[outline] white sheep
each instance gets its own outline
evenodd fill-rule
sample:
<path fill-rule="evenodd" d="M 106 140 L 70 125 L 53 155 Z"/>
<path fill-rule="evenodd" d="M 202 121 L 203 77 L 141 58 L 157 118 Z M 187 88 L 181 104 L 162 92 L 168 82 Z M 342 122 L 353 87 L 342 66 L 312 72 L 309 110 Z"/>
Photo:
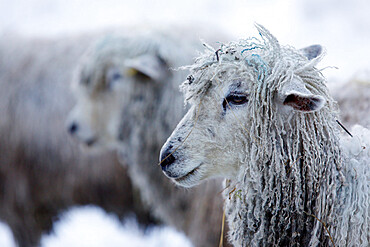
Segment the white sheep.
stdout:
<path fill-rule="evenodd" d="M 197 54 L 196 50 L 202 49 L 197 33 L 183 28 L 185 27 L 171 28 L 166 27 L 161 30 L 155 29 L 145 30 L 137 29 L 129 35 L 123 32 L 105 36 L 89 49 L 82 59 L 76 74 L 76 89 L 77 103 L 70 114 L 68 122 L 70 133 L 84 143 L 93 148 L 102 147 L 112 147 L 117 148 L 123 164 L 128 164 L 128 171 L 131 179 L 152 212 L 158 219 L 184 232 L 192 241 L 195 246 L 214 246 L 218 244 L 221 233 L 222 209 L 222 196 L 218 196 L 221 189 L 221 181 L 211 181 L 190 191 L 182 188 L 174 187 L 170 181 L 162 175 L 160 170 L 156 166 L 158 153 L 163 143 L 186 111 L 183 104 L 183 96 L 178 90 L 179 85 L 186 73 L 175 68 L 191 63 Z M 203 32 L 200 36 L 209 40 L 209 36 Z"/>
<path fill-rule="evenodd" d="M 187 102 L 191 102 L 191 107 L 162 148 L 160 158 L 163 172 L 178 185 L 188 187 L 196 185 L 208 178 L 215 177 L 226 177 L 226 188 L 224 194 L 226 201 L 226 216 L 230 230 L 229 238 L 234 246 L 369 246 L 370 240 L 369 190 L 370 146 L 369 130 L 359 127 L 354 128 L 352 136 L 341 137 L 339 131 L 344 132 L 338 124 L 336 104 L 328 93 L 324 78 L 316 66 L 321 57 L 321 47 L 317 45 L 300 50 L 287 46 L 283 46 L 262 26 L 256 25 L 262 39 L 252 38 L 222 45 L 216 52 L 211 47 L 189 67 L 191 74 L 182 86 Z"/>

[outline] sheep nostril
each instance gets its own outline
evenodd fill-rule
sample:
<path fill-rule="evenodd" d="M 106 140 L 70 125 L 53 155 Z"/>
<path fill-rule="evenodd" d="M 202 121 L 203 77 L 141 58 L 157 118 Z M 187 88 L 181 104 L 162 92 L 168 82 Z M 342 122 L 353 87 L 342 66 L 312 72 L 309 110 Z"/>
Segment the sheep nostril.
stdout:
<path fill-rule="evenodd" d="M 73 133 L 77 132 L 78 128 L 78 124 L 74 122 L 73 123 L 69 125 L 68 130 L 70 134 L 75 134 Z"/>
<path fill-rule="evenodd" d="M 161 156 L 161 162 L 160 164 L 162 168 L 162 170 L 165 170 L 166 167 L 172 164 L 176 161 L 176 159 L 173 154 L 167 151 L 168 152 L 164 152 Z"/>

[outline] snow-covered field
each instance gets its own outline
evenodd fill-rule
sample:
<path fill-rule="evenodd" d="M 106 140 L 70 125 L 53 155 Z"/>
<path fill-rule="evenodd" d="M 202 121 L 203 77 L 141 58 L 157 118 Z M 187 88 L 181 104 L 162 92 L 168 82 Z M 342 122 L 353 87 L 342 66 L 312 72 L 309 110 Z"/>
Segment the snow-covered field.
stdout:
<path fill-rule="evenodd" d="M 241 0 L 226 1 L 222 0 L 189 0 L 183 1 L 159 0 L 155 1 L 137 0 L 133 1 L 123 0 L 20 0 L 14 1 L 0 0 L 0 37 L 14 31 L 27 36 L 62 36 L 68 33 L 76 33 L 116 26 L 130 26 L 139 24 L 164 25 L 168 23 L 181 23 L 193 25 L 205 25 L 226 30 L 238 37 L 257 35 L 252 23 L 257 22 L 267 27 L 282 43 L 302 47 L 317 43 L 323 44 L 328 53 L 321 66 L 335 66 L 339 69 L 325 69 L 324 73 L 332 84 L 345 82 L 352 78 L 361 77 L 362 80 L 370 80 L 370 0 L 304 0 L 300 1 L 288 0 L 261 0 L 257 1 Z M 182 235 L 169 228 L 154 228 L 144 232 L 133 219 L 122 224 L 113 216 L 106 214 L 99 209 L 90 207 L 81 209 L 74 209 L 65 215 L 60 223 L 55 226 L 55 234 L 42 238 L 43 247 L 76 246 L 130 246 L 134 247 L 147 246 L 191 246 L 187 239 Z M 8 227 L 0 223 L 0 247 L 14 247 Z"/>
<path fill-rule="evenodd" d="M 112 247 L 161 247 L 165 246 L 172 247 L 192 247 L 191 243 L 184 235 L 169 227 L 150 227 L 144 231 L 144 229 L 140 227 L 135 219 L 131 218 L 122 223 L 115 215 L 110 215 L 106 213 L 100 208 L 91 206 L 76 208 L 72 209 L 63 215 L 62 220 L 56 223 L 54 229 L 54 233 L 48 235 L 44 235 L 41 241 L 41 247 L 103 247 L 107 246 Z M 6 225 L 0 223 L 0 247 L 15 247 L 10 230 Z"/>
<path fill-rule="evenodd" d="M 107 214 L 99 208 L 95 207 L 85 207 L 83 208 L 75 208 L 68 212 L 63 218 L 63 220 L 55 225 L 55 234 L 44 236 L 41 242 L 43 247 L 101 247 L 105 246 L 116 247 L 124 246 L 143 247 L 151 246 L 156 247 L 170 246 L 177 247 L 191 247 L 190 241 L 182 234 L 169 227 L 151 227 L 145 231 L 137 224 L 136 220 L 132 218 L 127 220 L 122 224 L 116 216 Z"/>

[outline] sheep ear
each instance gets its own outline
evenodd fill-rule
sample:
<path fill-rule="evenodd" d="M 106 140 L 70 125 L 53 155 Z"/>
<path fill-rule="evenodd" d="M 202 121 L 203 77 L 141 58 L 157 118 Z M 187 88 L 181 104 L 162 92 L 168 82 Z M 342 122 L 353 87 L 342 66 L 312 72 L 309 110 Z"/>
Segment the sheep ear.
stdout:
<path fill-rule="evenodd" d="M 155 55 L 147 54 L 146 54 L 130 59 L 128 59 L 125 64 L 126 64 L 127 69 L 126 73 L 128 76 L 132 76 L 143 75 L 155 81 L 160 81 L 165 78 L 168 72 L 168 67 L 164 60 L 159 57 Z"/>
<path fill-rule="evenodd" d="M 324 105 L 325 104 L 325 100 L 322 96 L 316 95 L 305 95 L 298 92 L 291 91 L 285 98 L 283 104 L 286 105 L 290 106 L 294 109 L 298 111 L 305 112 L 312 112 L 320 110 Z"/>
<path fill-rule="evenodd" d="M 325 104 L 326 100 L 321 96 L 312 94 L 304 85 L 302 80 L 298 78 L 294 78 L 291 82 L 286 85 L 282 87 L 281 92 L 282 97 L 283 105 L 291 107 L 297 111 L 309 113 L 310 112 L 314 112 L 320 110 Z"/>
<path fill-rule="evenodd" d="M 317 44 L 316 45 L 312 45 L 301 49 L 299 51 L 309 60 L 311 60 L 317 57 L 322 54 L 323 50 L 322 46 Z"/>

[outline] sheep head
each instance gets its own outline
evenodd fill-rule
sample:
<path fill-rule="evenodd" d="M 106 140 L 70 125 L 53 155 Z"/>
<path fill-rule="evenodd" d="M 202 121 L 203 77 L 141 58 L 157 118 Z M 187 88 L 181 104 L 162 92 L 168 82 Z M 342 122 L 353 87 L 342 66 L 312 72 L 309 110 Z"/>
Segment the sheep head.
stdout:
<path fill-rule="evenodd" d="M 118 35 L 104 37 L 88 50 L 81 61 L 75 75 L 74 91 L 76 95 L 77 103 L 71 112 L 67 121 L 67 127 L 70 133 L 89 146 L 110 147 L 121 145 L 124 140 L 129 139 L 136 117 L 138 122 L 145 118 L 144 114 L 150 105 L 143 102 L 155 102 L 155 98 L 164 79 L 171 76 L 168 66 L 153 47 L 145 47 L 146 40 L 123 37 Z"/>
<path fill-rule="evenodd" d="M 282 126 L 289 123 L 292 118 L 296 118 L 303 114 L 313 114 L 325 106 L 327 96 L 323 84 L 324 80 L 320 72 L 316 70 L 315 66 L 321 56 L 321 46 L 316 45 L 299 50 L 289 47 L 281 47 L 275 38 L 262 26 L 256 25 L 262 39 L 253 38 L 223 45 L 216 51 L 207 46 L 208 50 L 196 60 L 195 64 L 187 67 L 191 74 L 182 86 L 186 101 L 191 104 L 191 108 L 178 125 L 161 150 L 160 161 L 164 174 L 180 186 L 191 187 L 208 178 L 215 177 L 235 178 L 241 174 L 240 170 L 247 161 L 247 154 L 252 149 L 260 148 L 262 135 L 271 132 L 271 135 L 278 135 L 287 130 L 282 127 L 282 131 L 269 129 L 268 121 L 282 121 Z"/>

